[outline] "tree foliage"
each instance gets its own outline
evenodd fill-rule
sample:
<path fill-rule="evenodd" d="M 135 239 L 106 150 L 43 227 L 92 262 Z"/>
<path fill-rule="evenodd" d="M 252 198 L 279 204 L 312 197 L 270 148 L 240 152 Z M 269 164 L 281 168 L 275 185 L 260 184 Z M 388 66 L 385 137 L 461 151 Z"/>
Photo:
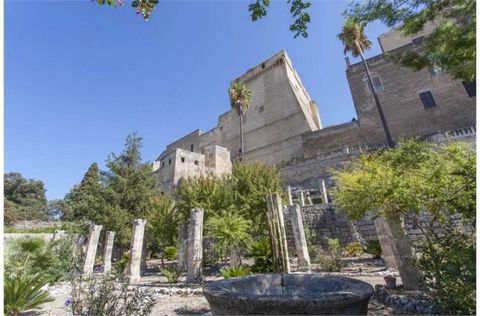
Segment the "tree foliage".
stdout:
<path fill-rule="evenodd" d="M 357 57 L 363 54 L 363 52 L 371 47 L 371 43 L 366 36 L 364 32 L 364 25 L 357 22 L 353 19 L 347 19 L 343 27 L 342 28 L 342 32 L 337 36 L 342 42 L 344 46 L 344 54 L 351 52 L 352 56 Z"/>
<path fill-rule="evenodd" d="M 43 182 L 39 180 L 28 179 L 24 179 L 20 173 L 13 172 L 4 174 L 5 221 L 7 224 L 11 224 L 16 221 L 23 220 L 48 220 L 47 201 Z"/>
<path fill-rule="evenodd" d="M 424 48 L 420 52 L 414 51 L 408 51 L 400 53 L 391 53 L 390 57 L 402 65 L 417 70 L 428 68 L 440 68 L 454 78 L 469 81 L 476 81 L 476 0 L 370 0 L 353 2 L 345 13 L 350 18 L 364 24 L 377 20 L 381 21 L 389 27 L 398 26 L 401 32 L 407 36 L 421 32 L 428 22 L 433 22 L 439 25 L 426 39 Z"/>
<path fill-rule="evenodd" d="M 147 223 L 147 235 L 148 243 L 147 245 L 150 250 L 154 252 L 160 252 L 162 258 L 167 255 L 165 249 L 176 244 L 177 231 L 179 220 L 179 214 L 176 208 L 173 200 L 169 197 L 154 196 L 153 206 L 146 215 Z"/>
<path fill-rule="evenodd" d="M 190 178 L 182 182 L 179 187 L 177 193 L 178 208 L 182 216 L 182 221 L 186 221 L 192 208 L 198 207 L 205 209 L 205 222 L 210 216 L 219 215 L 223 211 L 232 209 L 246 219 L 252 221 L 252 224 L 250 232 L 254 235 L 261 234 L 268 228 L 267 213 L 267 208 L 265 198 L 267 194 L 275 192 L 282 194 L 283 190 L 280 176 L 278 168 L 261 163 L 236 163 L 233 168 L 231 176 L 225 177 L 204 176 L 200 177 Z"/>
<path fill-rule="evenodd" d="M 337 185 L 334 191 L 334 203 L 341 209 L 345 210 L 351 219 L 359 219 L 371 211 L 374 215 L 387 216 L 401 216 L 412 223 L 414 228 L 420 230 L 424 237 L 416 247 L 420 257 L 416 263 L 422 273 L 424 281 L 433 291 L 437 305 L 447 314 L 471 314 L 475 309 L 475 248 L 476 196 L 476 174 L 475 153 L 473 148 L 463 143 L 452 143 L 440 145 L 409 140 L 401 142 L 397 148 L 362 156 L 359 160 L 355 161 L 345 170 L 335 171 L 334 176 Z M 429 220 L 420 224 L 418 220 L 420 213 L 426 218 L 425 211 Z M 453 219 L 460 216 L 464 225 L 454 224 Z"/>

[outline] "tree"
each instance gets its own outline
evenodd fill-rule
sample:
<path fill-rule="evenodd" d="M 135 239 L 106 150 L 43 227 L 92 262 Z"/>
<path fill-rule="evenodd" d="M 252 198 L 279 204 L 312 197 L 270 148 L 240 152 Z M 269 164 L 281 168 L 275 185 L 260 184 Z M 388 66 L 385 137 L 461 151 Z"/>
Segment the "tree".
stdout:
<path fill-rule="evenodd" d="M 364 25 L 351 18 L 347 18 L 341 32 L 338 37 L 342 42 L 344 46 L 344 54 L 351 52 L 352 56 L 356 57 L 360 56 L 364 65 L 367 76 L 370 89 L 374 97 L 375 102 L 381 121 L 384 131 L 387 143 L 389 147 L 393 147 L 394 145 L 382 108 L 373 84 L 369 68 L 364 56 L 363 51 L 371 47 L 371 43 L 367 38 L 364 32 Z"/>
<path fill-rule="evenodd" d="M 420 257 L 417 263 L 426 285 L 432 289 L 437 303 L 447 314 L 457 313 L 470 314 L 475 307 L 475 240 L 476 204 L 476 169 L 474 148 L 461 143 L 450 143 L 446 145 L 438 145 L 410 140 L 401 142 L 397 148 L 362 156 L 359 160 L 353 162 L 347 169 L 334 172 L 334 178 L 337 184 L 334 193 L 334 203 L 353 219 L 359 219 L 371 211 L 374 216 L 401 217 L 411 222 L 414 228 L 422 231 L 424 238 L 418 247 Z M 417 221 L 419 215 L 426 212 L 429 220 L 426 226 Z M 463 221 L 462 227 L 453 224 L 453 218 L 460 215 Z M 442 230 L 438 230 L 437 224 L 442 224 Z"/>
<path fill-rule="evenodd" d="M 149 250 L 155 253 L 160 253 L 163 265 L 164 252 L 165 248 L 175 245 L 177 237 L 177 229 L 179 221 L 179 214 L 172 199 L 169 197 L 154 196 L 154 206 L 148 213 L 146 217 L 147 221 L 147 237 L 149 242 L 148 245 Z"/>
<path fill-rule="evenodd" d="M 65 205 L 62 205 L 58 202 L 51 206 L 59 207 L 63 207 L 63 215 L 62 219 L 69 220 L 98 222 L 100 218 L 105 206 L 104 191 L 104 187 L 102 183 L 101 176 L 97 163 L 94 163 L 90 165 L 81 182 L 72 189 L 65 197 Z"/>
<path fill-rule="evenodd" d="M 244 161 L 245 159 L 244 143 L 243 124 L 243 116 L 245 112 L 248 108 L 250 104 L 252 95 L 252 91 L 248 90 L 245 85 L 241 82 L 236 82 L 238 83 L 233 84 L 229 91 L 231 103 L 232 108 L 236 110 L 239 116 L 240 120 L 240 161 Z"/>
<path fill-rule="evenodd" d="M 48 220 L 49 218 L 47 210 L 47 201 L 43 182 L 39 180 L 28 179 L 24 179 L 20 173 L 13 172 L 5 174 L 4 179 L 5 214 L 6 218 L 5 219 L 6 223 L 11 223 L 20 220 Z"/>
<path fill-rule="evenodd" d="M 251 221 L 246 219 L 232 208 L 233 209 L 226 210 L 209 218 L 205 226 L 208 236 L 213 237 L 215 241 L 215 247 L 220 255 L 224 257 L 224 261 L 226 262 L 228 253 L 236 248 L 244 247 L 244 248 L 248 246 L 252 240 L 251 236 L 249 233 L 252 223 Z"/>
<path fill-rule="evenodd" d="M 407 36 L 421 32 L 427 23 L 432 22 L 439 25 L 434 31 L 426 37 L 425 45 L 421 51 L 407 51 L 399 53 L 392 53 L 388 55 L 394 60 L 404 66 L 415 70 L 440 68 L 453 78 L 468 81 L 476 81 L 476 0 L 370 0 L 366 1 L 357 1 L 352 3 L 345 13 L 348 17 L 365 24 L 379 19 L 389 27 L 398 26 L 403 35 Z"/>

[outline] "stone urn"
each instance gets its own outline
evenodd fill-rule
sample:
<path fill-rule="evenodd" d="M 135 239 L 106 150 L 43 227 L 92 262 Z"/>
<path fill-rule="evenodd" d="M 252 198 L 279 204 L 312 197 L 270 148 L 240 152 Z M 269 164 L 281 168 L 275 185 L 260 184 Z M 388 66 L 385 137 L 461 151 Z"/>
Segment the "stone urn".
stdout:
<path fill-rule="evenodd" d="M 207 283 L 202 290 L 211 308 L 212 315 L 366 315 L 368 310 L 368 302 L 374 291 L 373 287 L 368 283 L 350 278 L 338 276 L 324 276 L 312 274 L 261 274 L 241 277 Z"/>

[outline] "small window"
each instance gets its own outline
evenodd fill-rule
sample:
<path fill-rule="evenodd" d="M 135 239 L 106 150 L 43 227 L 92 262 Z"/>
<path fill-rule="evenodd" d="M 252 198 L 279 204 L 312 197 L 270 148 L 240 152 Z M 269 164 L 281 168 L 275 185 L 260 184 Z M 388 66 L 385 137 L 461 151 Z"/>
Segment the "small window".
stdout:
<path fill-rule="evenodd" d="M 190 149 L 191 152 L 195 151 L 194 150 L 194 146 L 195 145 L 191 144 Z"/>
<path fill-rule="evenodd" d="M 436 107 L 436 104 L 432 94 L 431 91 L 427 91 L 425 92 L 419 94 L 419 95 L 425 109 L 432 108 Z"/>
<path fill-rule="evenodd" d="M 161 195 L 164 196 L 164 192 L 162 190 Z"/>
<path fill-rule="evenodd" d="M 194 164 L 198 166 L 199 165 L 199 161 L 195 160 Z"/>
<path fill-rule="evenodd" d="M 265 63 L 261 63 L 263 64 L 261 66 L 263 70 L 265 67 Z"/>
<path fill-rule="evenodd" d="M 259 113 L 262 113 L 264 110 L 264 106 L 260 106 L 259 109 Z"/>
<path fill-rule="evenodd" d="M 185 157 L 181 157 L 181 162 L 184 163 L 185 161 Z"/>
<path fill-rule="evenodd" d="M 380 76 L 374 76 L 376 77 L 372 77 L 372 80 L 375 92 L 377 93 L 379 92 L 383 92 L 384 90 L 384 89 Z"/>
<path fill-rule="evenodd" d="M 168 163 L 169 163 L 170 166 L 171 164 L 171 160 L 170 158 Z"/>
<path fill-rule="evenodd" d="M 165 162 L 162 162 L 162 167 L 166 166 L 165 165 Z"/>
<path fill-rule="evenodd" d="M 470 82 L 463 81 L 463 84 L 466 91 L 469 97 L 476 97 L 476 81 Z"/>

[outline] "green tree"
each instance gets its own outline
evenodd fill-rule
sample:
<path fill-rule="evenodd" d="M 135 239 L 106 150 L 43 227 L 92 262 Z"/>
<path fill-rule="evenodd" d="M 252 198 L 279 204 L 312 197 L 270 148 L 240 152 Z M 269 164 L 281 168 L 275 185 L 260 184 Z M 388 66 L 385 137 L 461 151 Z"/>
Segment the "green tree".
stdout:
<path fill-rule="evenodd" d="M 475 309 L 475 232 L 476 210 L 476 176 L 475 153 L 473 148 L 461 143 L 450 143 L 446 145 L 438 145 L 411 140 L 401 142 L 398 148 L 362 156 L 359 160 L 355 161 L 345 170 L 335 171 L 334 176 L 337 185 L 334 191 L 334 203 L 341 209 L 346 211 L 350 218 L 355 219 L 361 218 L 370 211 L 379 216 L 396 217 L 401 216 L 411 221 L 415 229 L 419 229 L 423 232 L 424 238 L 418 247 L 420 257 L 417 264 L 422 273 L 425 282 L 433 291 L 437 304 L 448 314 L 471 314 Z M 452 217 L 460 215 L 466 227 L 473 231 L 473 236 L 456 226 L 451 225 Z M 426 212 L 430 219 L 426 226 L 415 221 L 422 212 Z M 443 231 L 436 229 L 438 224 L 442 225 Z"/>
<path fill-rule="evenodd" d="M 266 196 L 270 193 L 276 192 L 283 196 L 283 190 L 281 177 L 279 171 L 275 166 L 271 166 L 258 162 L 252 163 L 238 163 L 234 165 L 232 172 L 232 189 L 235 194 L 234 203 L 237 209 L 241 210 L 246 219 L 252 220 L 252 232 L 256 235 L 261 235 L 268 227 Z"/>
<path fill-rule="evenodd" d="M 476 80 L 476 0 L 370 0 L 366 1 L 354 1 L 346 12 L 347 16 L 365 24 L 379 19 L 389 27 L 398 26 L 401 32 L 406 36 L 415 34 L 423 30 L 427 22 L 437 22 L 438 26 L 431 34 L 427 36 L 423 50 L 419 51 L 408 51 L 390 54 L 391 58 L 406 67 L 416 70 L 428 68 L 432 69 L 439 68 L 455 79 L 470 81 Z"/>
<path fill-rule="evenodd" d="M 69 220 L 98 222 L 105 206 L 104 193 L 104 187 L 101 181 L 101 175 L 97 163 L 94 163 L 90 165 L 81 182 L 72 189 L 65 197 L 65 205 L 63 205 L 59 202 L 55 202 L 52 206 L 63 208 L 63 219 Z"/>
<path fill-rule="evenodd" d="M 148 249 L 155 253 L 160 253 L 163 266 L 163 260 L 165 256 L 165 249 L 170 246 L 174 246 L 176 244 L 178 223 L 179 223 L 179 213 L 172 199 L 169 197 L 154 196 L 154 206 L 148 213 L 146 217 L 147 221 L 147 229 Z"/>
<path fill-rule="evenodd" d="M 237 248 L 244 248 L 248 246 L 252 240 L 251 236 L 249 233 L 252 223 L 251 221 L 246 219 L 232 208 L 231 210 L 226 210 L 209 218 L 205 226 L 207 235 L 214 238 L 216 247 L 218 254 L 224 257 L 226 263 L 229 252 Z"/>
<path fill-rule="evenodd" d="M 39 180 L 27 179 L 23 178 L 21 174 L 12 172 L 4 174 L 4 187 L 5 209 L 5 219 L 6 223 L 11 223 L 20 220 L 48 220 L 47 201 L 45 194 L 46 190 L 45 190 L 43 182 Z"/>
<path fill-rule="evenodd" d="M 286 0 L 290 5 L 290 12 L 295 20 L 293 24 L 290 25 L 290 30 L 295 33 L 294 37 L 296 38 L 300 35 L 304 37 L 308 36 L 307 28 L 310 21 L 310 17 L 306 10 L 310 7 L 311 3 L 304 0 Z M 159 2 L 158 0 L 132 0 L 132 7 L 136 9 L 136 13 L 141 16 L 147 21 Z M 251 14 L 252 21 L 255 21 L 264 17 L 267 15 L 267 10 L 270 4 L 270 0 L 256 0 L 250 4 L 248 9 Z M 123 5 L 123 0 L 96 0 L 97 3 L 101 5 L 108 5 L 114 7 Z"/>
<path fill-rule="evenodd" d="M 252 95 L 252 91 L 248 90 L 242 82 L 234 83 L 229 90 L 229 94 L 232 108 L 236 110 L 239 116 L 240 122 L 240 161 L 244 161 L 245 159 L 244 141 L 243 124 L 243 116 L 245 112 L 248 108 L 250 104 Z"/>
<path fill-rule="evenodd" d="M 341 32 L 338 37 L 342 42 L 344 46 L 344 54 L 351 52 L 352 56 L 356 57 L 360 56 L 365 68 L 370 89 L 374 97 L 375 102 L 381 121 L 384 131 L 387 143 L 392 148 L 394 145 L 383 111 L 373 84 L 369 68 L 364 56 L 363 51 L 371 47 L 371 43 L 366 36 L 364 32 L 364 25 L 351 18 L 347 18 Z"/>

